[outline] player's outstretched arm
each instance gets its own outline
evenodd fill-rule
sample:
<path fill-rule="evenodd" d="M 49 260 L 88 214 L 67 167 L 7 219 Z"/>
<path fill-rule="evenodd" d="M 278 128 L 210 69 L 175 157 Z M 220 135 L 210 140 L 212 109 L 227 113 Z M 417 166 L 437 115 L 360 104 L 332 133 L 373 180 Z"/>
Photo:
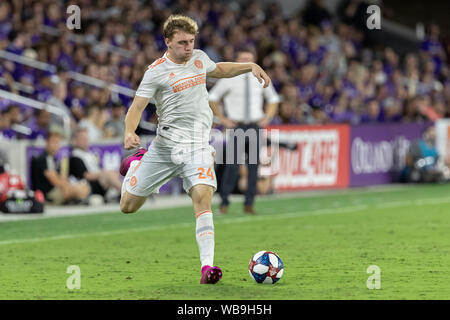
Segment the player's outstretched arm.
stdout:
<path fill-rule="evenodd" d="M 140 143 L 140 138 L 135 134 L 135 130 L 136 130 L 141 118 L 143 112 L 149 102 L 149 98 L 141 97 L 136 95 L 126 115 L 125 120 L 124 149 L 131 149 L 139 147 Z"/>
<path fill-rule="evenodd" d="M 264 80 L 264 88 L 268 87 L 270 83 L 270 78 L 260 66 L 254 63 L 247 63 L 225 62 L 221 62 L 216 64 L 216 68 L 211 72 L 207 74 L 208 77 L 221 78 L 230 78 L 244 73 L 251 72 L 258 80 L 262 84 Z"/>

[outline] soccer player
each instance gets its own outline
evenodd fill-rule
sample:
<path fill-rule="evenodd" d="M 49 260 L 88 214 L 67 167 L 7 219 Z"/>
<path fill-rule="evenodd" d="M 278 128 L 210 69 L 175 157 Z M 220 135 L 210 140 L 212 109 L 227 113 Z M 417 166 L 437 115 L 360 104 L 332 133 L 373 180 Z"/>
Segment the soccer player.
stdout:
<path fill-rule="evenodd" d="M 132 149 L 140 146 L 140 139 L 135 133 L 143 111 L 151 98 L 155 102 L 159 119 L 157 134 L 147 151 L 142 148 L 122 161 L 120 172 L 124 177 L 120 205 L 122 213 L 134 213 L 142 206 L 151 193 L 158 193 L 161 186 L 173 177 L 178 176 L 183 179 L 183 187 L 192 199 L 196 222 L 196 239 L 199 247 L 201 266 L 201 284 L 217 283 L 222 277 L 222 269 L 213 265 L 214 253 L 214 228 L 211 207 L 212 196 L 217 187 L 216 176 L 214 170 L 214 148 L 209 145 L 209 136 L 212 124 L 213 114 L 208 102 L 208 93 L 206 87 L 206 77 L 227 78 L 250 72 L 266 87 L 270 84 L 270 79 L 260 66 L 254 63 L 238 63 L 228 62 L 214 63 L 202 50 L 193 49 L 198 26 L 191 18 L 180 15 L 171 15 L 164 23 L 163 29 L 167 50 L 162 58 L 158 59 L 149 66 L 139 86 L 125 119 L 124 149 Z"/>

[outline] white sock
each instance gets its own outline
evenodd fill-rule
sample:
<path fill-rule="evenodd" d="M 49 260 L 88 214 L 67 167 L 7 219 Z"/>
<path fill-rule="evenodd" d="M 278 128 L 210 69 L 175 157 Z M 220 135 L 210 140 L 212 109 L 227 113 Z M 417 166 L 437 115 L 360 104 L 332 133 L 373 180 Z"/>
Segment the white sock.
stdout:
<path fill-rule="evenodd" d="M 133 160 L 130 164 L 130 166 L 124 179 L 122 183 L 121 194 L 122 196 L 126 189 L 126 184 L 131 178 L 134 173 L 134 170 L 135 166 L 140 162 L 137 160 Z"/>
<path fill-rule="evenodd" d="M 200 255 L 201 267 L 204 267 L 206 265 L 213 266 L 214 254 L 214 231 L 213 216 L 211 210 L 206 210 L 196 214 L 196 239 L 198 244 Z"/>

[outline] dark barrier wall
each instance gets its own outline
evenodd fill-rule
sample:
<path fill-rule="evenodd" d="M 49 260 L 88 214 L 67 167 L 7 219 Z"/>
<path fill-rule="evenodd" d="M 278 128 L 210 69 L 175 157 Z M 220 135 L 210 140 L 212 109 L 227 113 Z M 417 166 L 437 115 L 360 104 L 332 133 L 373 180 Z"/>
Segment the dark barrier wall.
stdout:
<path fill-rule="evenodd" d="M 280 147 L 279 154 L 278 173 L 274 178 L 274 185 L 277 191 L 289 191 L 322 188 L 352 187 L 392 183 L 397 181 L 399 173 L 404 164 L 406 153 L 412 141 L 421 137 L 423 130 L 432 123 L 415 124 L 372 124 L 355 126 L 351 127 L 347 125 L 337 126 L 280 126 L 271 128 L 280 130 L 280 142 L 294 142 L 296 146 L 295 150 L 287 150 Z M 330 170 L 321 171 L 316 170 L 315 163 L 321 168 L 329 168 Z M 323 149 L 323 145 L 332 147 Z"/>
<path fill-rule="evenodd" d="M 276 191 L 295 191 L 299 190 L 327 188 L 331 189 L 393 183 L 397 181 L 398 174 L 404 164 L 406 153 L 412 141 L 421 137 L 423 130 L 432 123 L 423 124 L 380 124 L 353 126 L 345 125 L 303 126 L 298 125 L 272 126 L 268 128 L 269 133 L 273 130 L 278 131 L 280 146 L 276 151 L 277 155 L 264 170 L 269 171 Z M 99 159 L 101 166 L 106 169 L 118 170 L 123 153 L 122 144 L 116 143 L 109 145 L 94 145 L 90 149 Z M 161 188 L 161 193 L 176 193 L 181 192 L 180 179 L 175 179 Z M 28 146 L 26 150 L 28 169 L 28 183 L 31 157 L 42 152 L 43 147 Z M 218 152 L 223 145 L 223 136 L 216 137 L 212 143 Z M 57 158 L 62 158 L 68 155 L 69 151 L 68 147 L 63 147 Z"/>

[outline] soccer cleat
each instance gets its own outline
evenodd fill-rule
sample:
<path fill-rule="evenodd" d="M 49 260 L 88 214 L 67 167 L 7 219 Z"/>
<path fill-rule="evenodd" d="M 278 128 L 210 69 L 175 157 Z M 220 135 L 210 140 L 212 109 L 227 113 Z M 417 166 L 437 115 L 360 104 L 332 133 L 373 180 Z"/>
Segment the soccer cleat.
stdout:
<path fill-rule="evenodd" d="M 220 267 L 216 266 L 212 267 L 208 266 L 204 266 L 202 269 L 202 274 L 200 282 L 200 284 L 214 284 L 221 280 L 222 276 L 222 271 Z"/>
<path fill-rule="evenodd" d="M 139 148 L 135 153 L 123 159 L 120 166 L 120 173 L 122 176 L 126 176 L 128 170 L 132 161 L 137 160 L 139 161 L 147 151 L 145 148 Z"/>

